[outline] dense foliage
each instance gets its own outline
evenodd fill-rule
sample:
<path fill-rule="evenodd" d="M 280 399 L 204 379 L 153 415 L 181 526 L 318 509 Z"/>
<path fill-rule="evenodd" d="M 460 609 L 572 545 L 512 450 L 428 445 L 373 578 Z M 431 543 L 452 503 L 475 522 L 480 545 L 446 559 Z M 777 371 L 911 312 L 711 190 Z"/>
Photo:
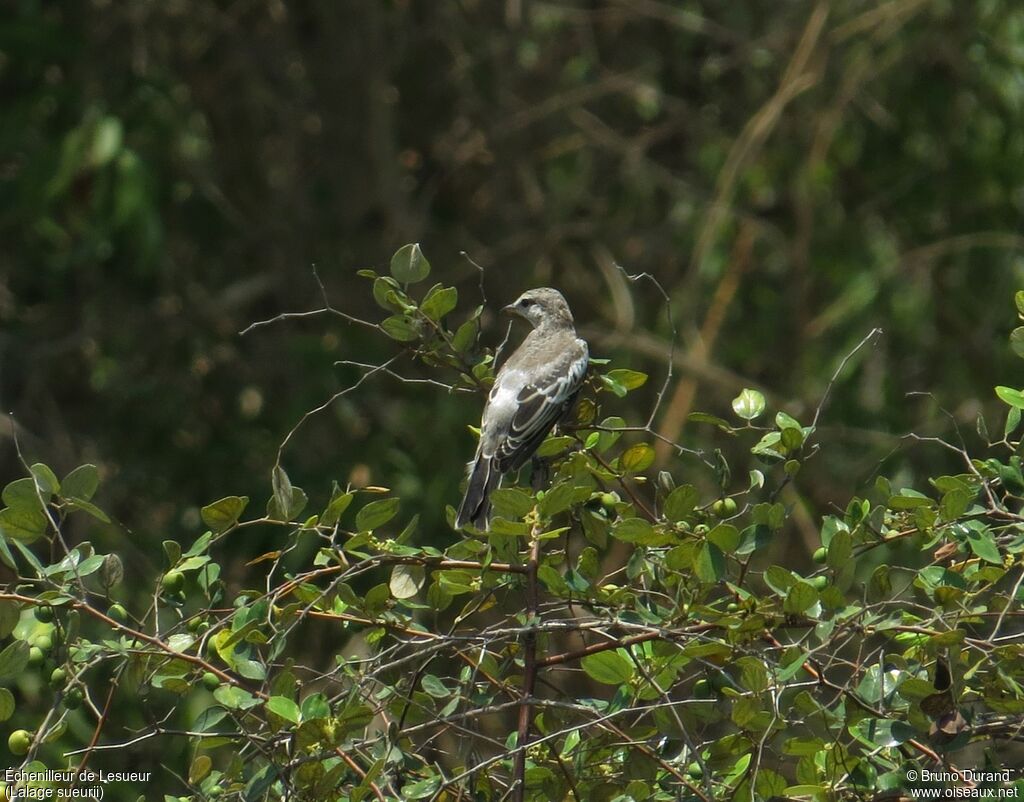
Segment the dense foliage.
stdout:
<path fill-rule="evenodd" d="M 601 799 L 600 794 L 772 795 L 785 783 L 791 796 L 873 797 L 939 758 L 960 769 L 1021 765 L 1019 721 L 1019 374 L 1012 294 L 1024 285 L 1024 6 L 1017 0 L 550 0 L 142 2 L 11 0 L 0 19 L 0 380 L 3 507 L 0 704 L 13 752 L 39 766 L 150 770 L 150 780 L 110 785 L 111 799 L 244 793 L 251 797 L 498 796 L 521 771 L 535 796 Z M 530 286 L 562 288 L 598 361 L 576 423 L 548 443 L 547 467 L 501 492 L 503 532 L 461 540 L 448 524 L 503 330 L 493 312 Z"/>
<path fill-rule="evenodd" d="M 466 532 L 442 549 L 424 544 L 418 516 L 385 487 L 335 487 L 317 507 L 277 464 L 265 510 L 253 511 L 248 497 L 227 496 L 202 508 L 203 532 L 186 543 L 163 541 L 164 571 L 128 584 L 120 557 L 62 537 L 71 519 L 85 515 L 106 523 L 96 467 L 85 464 L 61 479 L 41 463 L 3 489 L 1 560 L 19 576 L 0 595 L 0 677 L 17 686 L 0 690 L 0 714 L 12 726 L 9 747 L 27 769 L 149 767 L 157 785 L 120 784 L 117 799 L 154 786 L 188 799 L 461 799 L 673 800 L 856 799 L 951 784 L 914 781 L 924 772 L 1002 770 L 1021 757 L 1013 743 L 1024 723 L 1022 472 L 1019 455 L 1024 390 L 995 388 L 1008 410 L 1002 435 L 979 454 L 937 438 L 921 438 L 956 455 L 960 469 L 913 488 L 880 474 L 869 492 L 814 524 L 821 543 L 807 569 L 779 564 L 772 556 L 797 510 L 779 500 L 784 489 L 802 483 L 820 461 L 817 434 L 826 399 L 804 421 L 768 408 L 763 394 L 747 388 L 733 400 L 729 418 L 699 411 L 690 417 L 741 442 L 748 456 L 734 461 L 674 444 L 671 467 L 653 474 L 655 434 L 614 414 L 623 398 L 649 381 L 646 374 L 598 362 L 571 424 L 549 437 L 539 450 L 547 483 L 511 482 L 493 495 L 497 515 L 489 533 Z M 493 378 L 494 353 L 478 344 L 480 309 L 460 311 L 456 289 L 440 284 L 420 291 L 431 267 L 417 244 L 397 251 L 388 276 L 363 271 L 385 316 L 357 322 L 389 338 L 424 368 L 424 377 L 398 374 L 393 359 L 363 369 L 446 393 L 484 389 Z M 274 531 L 275 551 L 249 551 L 256 530 Z M 874 332 L 839 362 L 833 381 L 870 346 Z M 222 558 L 240 552 L 248 558 L 245 571 L 228 577 Z M 168 763 L 166 742 L 188 743 L 186 764 Z M 135 605 L 122 593 L 141 582 L 151 588 L 147 604 Z M 715 480 L 711 495 L 682 478 L 696 472 Z M 343 640 L 319 660 L 309 642 Z M 1003 773 L 977 787 L 1005 788 L 1017 778 Z"/>

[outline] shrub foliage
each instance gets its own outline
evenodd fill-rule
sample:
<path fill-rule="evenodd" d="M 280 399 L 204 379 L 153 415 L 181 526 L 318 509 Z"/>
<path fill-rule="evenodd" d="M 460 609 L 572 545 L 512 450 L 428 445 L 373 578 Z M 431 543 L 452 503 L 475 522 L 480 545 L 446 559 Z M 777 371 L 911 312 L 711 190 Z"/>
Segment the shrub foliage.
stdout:
<path fill-rule="evenodd" d="M 272 472 L 266 503 L 230 495 L 202 507 L 203 531 L 190 543 L 163 541 L 161 574 L 127 578 L 120 556 L 66 538 L 69 519 L 85 516 L 107 525 L 98 470 L 85 464 L 62 478 L 40 462 L 2 491 L 0 558 L 12 576 L 0 594 L 0 716 L 12 731 L 10 748 L 27 767 L 41 769 L 134 765 L 139 753 L 162 743 L 188 743 L 188 765 L 163 765 L 151 782 L 170 795 L 192 799 L 411 800 L 419 799 L 672 800 L 856 799 L 915 788 L 912 772 L 1005 766 L 1024 721 L 1022 469 L 1019 454 L 1024 391 L 999 386 L 1008 414 L 998 440 L 978 421 L 987 447 L 975 455 L 958 440 L 909 436 L 955 455 L 961 469 L 912 488 L 880 471 L 868 491 L 809 524 L 792 491 L 814 471 L 822 403 L 808 421 L 771 408 L 758 390 L 743 390 L 728 411 L 693 413 L 692 421 L 747 444 L 746 465 L 670 443 L 670 459 L 660 460 L 651 425 L 618 417 L 620 399 L 649 380 L 643 373 L 597 361 L 573 421 L 546 439 L 532 472 L 543 481 L 509 481 L 493 496 L 497 517 L 490 532 L 423 532 L 416 515 L 385 487 L 318 487 L 309 496 L 288 479 L 286 450 Z M 388 276 L 363 271 L 384 317 L 364 323 L 418 362 L 424 392 L 478 392 L 492 381 L 495 355 L 480 344 L 481 307 L 460 311 L 456 288 L 424 284 L 431 266 L 416 244 L 397 251 Z M 779 565 L 773 547 L 809 527 L 816 534 L 804 565 Z M 274 530 L 277 550 L 250 554 L 247 533 Z M 156 552 L 158 539 L 134 539 L 133 548 Z M 249 559 L 244 572 L 227 571 L 239 553 Z M 400 376 L 391 361 L 365 370 Z M 133 799 L 138 789 L 119 786 L 109 792 Z M 991 744 L 985 764 L 978 743 Z M 146 604 L 132 594 L 147 586 Z"/>

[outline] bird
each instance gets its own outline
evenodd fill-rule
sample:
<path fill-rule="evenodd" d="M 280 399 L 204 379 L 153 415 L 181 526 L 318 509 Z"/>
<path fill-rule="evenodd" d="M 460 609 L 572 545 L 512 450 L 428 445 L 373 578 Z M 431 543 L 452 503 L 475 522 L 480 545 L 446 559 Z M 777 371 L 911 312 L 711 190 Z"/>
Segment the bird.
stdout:
<path fill-rule="evenodd" d="M 533 455 L 552 428 L 573 405 L 587 372 L 589 361 L 589 350 L 586 341 L 577 336 L 571 311 L 563 295 L 555 289 L 545 287 L 528 290 L 501 311 L 527 320 L 533 327 L 520 346 L 503 364 L 489 393 L 482 415 L 478 448 L 469 466 L 467 487 L 455 520 L 456 530 L 471 525 L 482 531 L 488 531 L 491 515 L 490 494 L 499 485 L 503 475 L 519 469 Z"/>

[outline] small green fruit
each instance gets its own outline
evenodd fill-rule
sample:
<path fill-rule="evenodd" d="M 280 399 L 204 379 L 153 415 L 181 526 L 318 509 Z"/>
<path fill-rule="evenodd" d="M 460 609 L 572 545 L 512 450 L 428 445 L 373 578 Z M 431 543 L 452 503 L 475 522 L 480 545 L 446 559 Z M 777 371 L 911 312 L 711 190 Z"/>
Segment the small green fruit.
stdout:
<path fill-rule="evenodd" d="M 719 518 L 725 517 L 726 515 L 724 500 L 720 499 L 712 504 L 711 510 L 714 515 Z"/>
<path fill-rule="evenodd" d="M 72 687 L 67 690 L 63 698 L 63 704 L 66 709 L 71 710 L 79 708 L 84 700 L 84 695 L 82 690 L 78 687 Z"/>
<path fill-rule="evenodd" d="M 9 737 L 8 742 L 9 749 L 12 754 L 21 756 L 27 754 L 31 745 L 32 739 L 32 734 L 23 729 L 19 729 L 12 732 Z"/>
<path fill-rule="evenodd" d="M 189 619 L 187 626 L 190 632 L 197 633 L 202 631 L 208 627 L 208 622 L 203 618 L 199 616 Z"/>
<path fill-rule="evenodd" d="M 49 623 L 53 621 L 54 617 L 54 610 L 52 606 L 48 605 L 44 605 L 35 607 L 34 614 L 37 620 L 43 623 Z"/>
<path fill-rule="evenodd" d="M 204 687 L 211 691 L 215 690 L 221 685 L 221 679 L 211 672 L 205 672 L 202 677 L 202 680 Z"/>
<path fill-rule="evenodd" d="M 28 664 L 31 666 L 41 666 L 45 659 L 45 654 L 38 646 L 32 646 L 29 653 Z"/>
<path fill-rule="evenodd" d="M 613 508 L 619 501 L 618 496 L 613 493 L 608 492 L 601 494 L 601 504 L 606 508 Z"/>
<path fill-rule="evenodd" d="M 727 612 L 731 612 L 730 613 L 739 611 L 739 605 L 734 602 L 728 604 L 726 608 Z"/>
<path fill-rule="evenodd" d="M 711 686 L 715 691 L 720 692 L 727 687 L 733 687 L 733 682 L 727 673 L 721 670 L 717 670 L 712 673 L 709 679 Z"/>
<path fill-rule="evenodd" d="M 689 765 L 686 770 L 687 775 L 692 779 L 701 779 L 703 776 L 703 771 L 698 763 L 694 762 Z"/>
<path fill-rule="evenodd" d="M 737 502 L 732 498 L 724 498 L 723 501 L 726 516 L 734 515 L 737 511 L 738 507 Z"/>
<path fill-rule="evenodd" d="M 711 696 L 711 687 L 709 681 L 704 678 L 698 680 L 694 685 L 693 692 L 695 697 L 700 698 L 706 698 Z"/>
<path fill-rule="evenodd" d="M 822 564 L 826 563 L 827 551 L 825 547 L 818 547 L 813 554 L 813 561 L 818 564 Z"/>
<path fill-rule="evenodd" d="M 62 687 L 65 683 L 67 675 L 65 669 L 58 667 L 53 670 L 50 677 L 50 685 L 55 688 Z"/>
<path fill-rule="evenodd" d="M 109 607 L 107 614 L 109 617 L 118 623 L 123 624 L 127 622 L 128 616 L 126 608 L 117 602 Z"/>
<path fill-rule="evenodd" d="M 34 638 L 33 645 L 35 646 L 45 653 L 49 652 L 53 647 L 53 639 L 51 635 L 44 634 Z"/>
<path fill-rule="evenodd" d="M 828 579 L 825 575 L 821 575 L 810 578 L 810 584 L 817 590 L 824 590 L 828 585 Z"/>
<path fill-rule="evenodd" d="M 171 593 L 175 593 L 181 590 L 184 586 L 185 579 L 183 574 L 173 570 L 166 573 L 162 579 L 161 584 L 163 589 Z"/>

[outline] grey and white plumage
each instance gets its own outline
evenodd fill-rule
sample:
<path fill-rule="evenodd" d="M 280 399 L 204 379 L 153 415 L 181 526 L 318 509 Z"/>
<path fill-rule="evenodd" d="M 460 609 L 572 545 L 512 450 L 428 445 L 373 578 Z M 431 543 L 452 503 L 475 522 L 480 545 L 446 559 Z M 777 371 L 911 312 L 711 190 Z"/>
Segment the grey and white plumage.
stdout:
<path fill-rule="evenodd" d="M 499 485 L 502 475 L 520 468 L 534 453 L 555 424 L 572 405 L 587 372 L 589 356 L 587 342 L 577 337 L 571 312 L 562 294 L 552 288 L 538 288 L 526 292 L 503 310 L 526 319 L 534 327 L 518 349 L 511 355 L 498 372 L 483 412 L 478 450 L 470 465 L 468 485 L 456 519 L 456 529 L 471 524 L 482 531 L 488 529 L 491 513 L 490 493 Z"/>

